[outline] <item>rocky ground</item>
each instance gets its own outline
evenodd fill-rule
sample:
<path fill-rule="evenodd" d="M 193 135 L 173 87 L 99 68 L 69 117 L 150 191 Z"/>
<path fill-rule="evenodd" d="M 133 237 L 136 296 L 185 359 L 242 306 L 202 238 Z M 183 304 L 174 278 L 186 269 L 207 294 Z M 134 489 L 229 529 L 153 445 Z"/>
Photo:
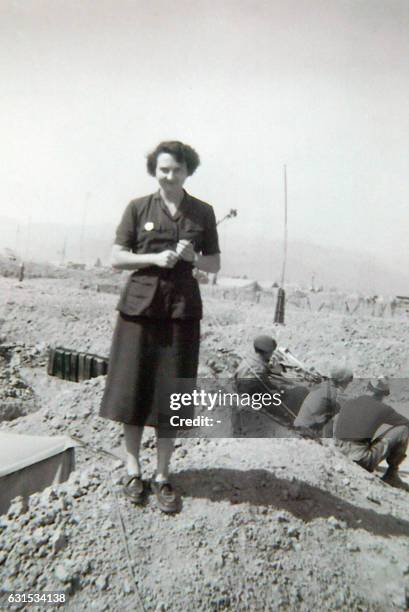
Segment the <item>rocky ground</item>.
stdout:
<path fill-rule="evenodd" d="M 15 432 L 71 435 L 85 443 L 76 449 L 77 468 L 66 483 L 14 503 L 0 519 L 0 577 L 3 590 L 64 590 L 68 595 L 68 610 L 383 610 L 403 610 L 409 606 L 409 493 L 383 485 L 378 473 L 371 475 L 345 460 L 330 444 L 298 439 L 179 439 L 173 460 L 175 485 L 183 493 L 183 512 L 169 518 L 156 509 L 152 495 L 140 509 L 121 496 L 123 465 L 122 435 L 119 425 L 101 420 L 97 415 L 105 378 L 101 377 L 77 384 L 46 376 L 47 348 L 52 345 L 107 355 L 114 321 L 116 296 L 95 291 L 94 285 L 66 279 L 30 279 L 21 284 L 10 278 L 0 279 L 2 312 L 0 366 L 3 399 L 16 392 L 21 416 L 8 421 L 3 413 L 1 429 Z M 223 298 L 218 288 L 204 287 L 206 314 L 202 328 L 200 375 L 225 377 L 256 332 L 271 331 L 298 357 L 325 374 L 334 360 L 346 360 L 362 378 L 386 373 L 401 379 L 408 373 L 407 320 L 401 317 L 358 316 L 290 307 L 286 314 L 286 326 L 273 329 L 274 302 L 266 293 L 257 304 L 251 295 Z M 155 451 L 153 438 L 148 432 L 144 439 L 143 468 L 147 478 L 154 470 Z M 396 400 L 407 401 L 405 389 Z"/>

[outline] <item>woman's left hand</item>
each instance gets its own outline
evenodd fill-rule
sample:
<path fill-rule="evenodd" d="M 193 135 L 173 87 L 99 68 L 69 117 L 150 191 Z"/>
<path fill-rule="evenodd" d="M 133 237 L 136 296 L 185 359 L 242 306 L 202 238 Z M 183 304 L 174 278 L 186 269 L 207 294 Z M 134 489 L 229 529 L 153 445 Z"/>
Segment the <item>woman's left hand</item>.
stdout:
<path fill-rule="evenodd" d="M 176 253 L 178 254 L 179 258 L 185 261 L 189 262 L 193 262 L 195 258 L 195 252 L 192 244 L 188 240 L 184 239 L 178 242 L 176 248 Z"/>

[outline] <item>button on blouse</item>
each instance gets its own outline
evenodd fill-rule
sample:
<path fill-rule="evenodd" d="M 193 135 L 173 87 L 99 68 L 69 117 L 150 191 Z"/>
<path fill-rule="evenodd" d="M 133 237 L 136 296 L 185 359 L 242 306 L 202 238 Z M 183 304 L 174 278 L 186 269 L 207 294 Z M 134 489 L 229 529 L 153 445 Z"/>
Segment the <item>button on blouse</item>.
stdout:
<path fill-rule="evenodd" d="M 178 241 L 183 239 L 190 240 L 196 253 L 211 255 L 220 253 L 214 210 L 210 205 L 185 193 L 176 215 L 172 216 L 158 193 L 133 200 L 128 205 L 117 229 L 115 243 L 128 249 L 137 254 L 158 253 L 167 249 L 175 250 Z M 174 268 L 161 268 L 157 266 L 151 266 L 137 270 L 129 277 L 118 304 L 118 310 L 130 316 L 139 316 L 159 318 L 201 319 L 202 315 L 202 305 L 198 283 L 192 275 L 193 264 L 183 261 L 178 261 Z"/>

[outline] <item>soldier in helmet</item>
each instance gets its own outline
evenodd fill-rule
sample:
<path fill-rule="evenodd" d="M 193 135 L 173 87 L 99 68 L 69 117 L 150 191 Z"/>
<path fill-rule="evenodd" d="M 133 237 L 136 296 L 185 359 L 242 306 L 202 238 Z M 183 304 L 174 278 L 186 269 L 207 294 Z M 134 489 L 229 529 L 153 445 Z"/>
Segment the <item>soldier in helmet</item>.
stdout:
<path fill-rule="evenodd" d="M 318 434 L 332 436 L 332 428 L 328 425 L 338 412 L 340 407 L 338 403 L 338 395 L 340 391 L 344 391 L 349 384 L 353 379 L 353 372 L 348 366 L 336 366 L 331 371 L 329 380 L 324 381 L 312 389 L 304 400 L 297 416 L 294 422 L 294 426 L 311 430 Z"/>
<path fill-rule="evenodd" d="M 236 392 L 251 395 L 258 394 L 271 395 L 274 401 L 263 407 L 262 413 L 268 413 L 273 416 L 275 421 L 286 427 L 292 424 L 293 418 L 303 400 L 308 393 L 308 389 L 294 381 L 285 377 L 285 372 L 283 367 L 274 355 L 277 345 L 276 340 L 268 335 L 258 335 L 253 342 L 254 352 L 243 359 L 234 375 Z M 245 429 L 265 431 L 266 421 L 262 414 L 256 415 L 250 410 L 238 410 L 233 413 L 233 431 L 235 435 L 241 435 Z"/>
<path fill-rule="evenodd" d="M 368 471 L 373 472 L 382 460 L 386 460 L 388 467 L 382 478 L 389 485 L 408 488 L 400 479 L 398 473 L 399 467 L 406 456 L 409 438 L 409 420 L 382 401 L 390 394 L 390 387 L 388 379 L 381 378 L 368 383 L 368 393 L 346 402 L 342 406 L 335 425 L 335 436 L 339 449 L 352 460 Z M 390 425 L 381 435 L 375 437 L 377 431 L 381 425 Z"/>
<path fill-rule="evenodd" d="M 279 371 L 281 367 L 275 359 L 271 362 L 274 352 L 277 347 L 277 342 L 271 337 L 267 335 L 259 335 L 253 340 L 254 353 L 245 357 L 240 364 L 234 375 L 236 388 L 238 392 L 251 394 L 257 392 L 264 392 L 268 391 L 269 377 L 273 369 Z"/>
<path fill-rule="evenodd" d="M 260 335 L 254 338 L 253 345 L 254 351 L 244 357 L 234 374 L 234 385 L 237 392 L 241 394 L 247 394 L 251 396 L 268 393 L 270 389 L 269 384 L 269 377 L 271 370 L 270 361 L 277 346 L 275 339 L 267 335 Z M 264 417 L 260 414 L 250 409 L 238 407 L 232 410 L 232 432 L 234 436 L 241 437 L 250 435 L 258 437 L 263 431 L 265 427 Z"/>

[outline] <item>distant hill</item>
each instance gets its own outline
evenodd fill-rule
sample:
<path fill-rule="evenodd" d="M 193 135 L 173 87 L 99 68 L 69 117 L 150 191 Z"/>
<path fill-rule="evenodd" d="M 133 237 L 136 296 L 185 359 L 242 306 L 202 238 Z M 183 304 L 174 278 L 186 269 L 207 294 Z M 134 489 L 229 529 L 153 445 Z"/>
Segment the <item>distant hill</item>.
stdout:
<path fill-rule="evenodd" d="M 286 281 L 310 288 L 313 275 L 315 288 L 322 285 L 326 288 L 336 287 L 342 290 L 367 293 L 397 294 L 401 293 L 409 294 L 409 281 L 406 265 L 400 269 L 387 265 L 366 254 L 337 248 L 330 248 L 303 242 L 289 242 L 286 272 Z M 268 244 L 264 241 L 256 245 L 240 243 L 236 246 L 231 242 L 222 249 L 229 256 L 223 258 L 223 272 L 227 275 L 246 275 L 251 279 L 280 281 L 281 273 L 283 245 L 279 240 Z"/>
<path fill-rule="evenodd" d="M 305 242 L 289 241 L 286 281 L 307 287 L 311 286 L 311 279 L 314 274 L 316 286 L 322 285 L 326 288 L 335 287 L 349 291 L 360 291 L 364 293 L 405 294 L 409 293 L 409 282 L 406 267 L 389 266 L 365 254 L 337 248 L 329 248 Z M 65 262 L 72 261 L 94 264 L 99 257 L 103 264 L 108 262 L 115 227 L 107 224 L 103 225 L 85 226 L 83 232 L 80 225 L 67 226 L 58 224 L 34 223 L 30 226 L 19 224 L 13 219 L 0 217 L 0 253 L 9 248 L 24 259 L 60 263 L 64 257 Z M 249 237 L 245 241 L 238 235 L 231 236 L 229 232 L 227 241 L 227 234 L 221 237 L 221 245 L 223 261 L 222 274 L 229 276 L 247 275 L 250 279 L 280 281 L 282 259 L 282 243 L 263 233 Z"/>

